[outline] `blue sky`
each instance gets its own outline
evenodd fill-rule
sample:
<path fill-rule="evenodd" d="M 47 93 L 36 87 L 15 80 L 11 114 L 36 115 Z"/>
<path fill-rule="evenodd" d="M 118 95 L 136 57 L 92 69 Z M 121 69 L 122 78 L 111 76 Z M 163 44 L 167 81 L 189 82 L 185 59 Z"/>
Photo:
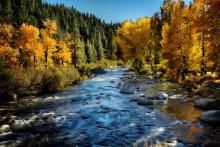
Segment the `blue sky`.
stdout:
<path fill-rule="evenodd" d="M 160 7 L 163 2 L 163 0 L 45 0 L 46 2 L 53 3 L 62 3 L 66 5 L 67 6 L 73 6 L 77 9 L 82 12 L 88 12 L 94 14 L 98 17 L 106 21 L 107 22 L 121 22 L 125 20 L 125 19 L 134 20 L 140 17 L 147 16 L 151 16 L 156 12 L 158 11 Z M 191 0 L 185 0 L 187 4 Z"/>

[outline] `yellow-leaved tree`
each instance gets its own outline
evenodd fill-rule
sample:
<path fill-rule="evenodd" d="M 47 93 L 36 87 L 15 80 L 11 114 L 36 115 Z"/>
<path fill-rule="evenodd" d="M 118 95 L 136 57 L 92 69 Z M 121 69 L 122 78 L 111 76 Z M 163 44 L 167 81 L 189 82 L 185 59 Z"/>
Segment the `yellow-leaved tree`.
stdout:
<path fill-rule="evenodd" d="M 189 72 L 191 67 L 190 67 L 192 55 L 194 56 L 192 53 L 192 42 L 191 44 L 192 38 L 192 20 L 189 14 L 190 7 L 189 6 L 185 7 L 183 2 L 184 1 L 180 0 L 174 4 L 171 16 L 170 24 L 166 23 L 163 25 L 162 36 L 163 38 L 161 42 L 164 50 L 163 51 L 163 57 L 166 59 L 167 63 L 167 69 L 168 73 L 166 73 L 170 76 L 175 76 L 178 80 L 180 75 L 183 82 L 186 78 L 187 73 Z"/>
<path fill-rule="evenodd" d="M 116 41 L 119 45 L 121 49 L 122 55 L 124 61 L 131 61 L 137 70 L 140 70 L 143 66 L 144 63 L 146 63 L 146 58 L 148 54 L 149 57 L 151 53 L 150 48 L 150 42 L 151 44 L 150 37 L 150 30 L 151 32 L 150 25 L 150 18 L 141 18 L 134 22 L 129 21 L 125 21 L 122 26 L 117 30 L 115 38 Z"/>
<path fill-rule="evenodd" d="M 17 65 L 18 61 L 17 58 L 19 54 L 18 50 L 14 49 L 13 46 L 13 40 L 15 32 L 14 27 L 10 25 L 4 24 L 2 25 L 0 25 L 0 67 L 2 70 L 2 67 L 14 67 L 12 66 Z"/>
<path fill-rule="evenodd" d="M 56 51 L 54 52 L 53 57 L 55 63 L 59 65 L 64 65 L 66 62 L 66 64 L 70 64 L 71 62 L 71 52 L 69 48 L 68 47 L 67 42 L 63 41 L 59 41 L 58 43 L 58 47 Z"/>
<path fill-rule="evenodd" d="M 208 59 L 211 65 L 210 67 L 212 72 L 218 72 L 219 76 L 220 74 L 220 35 L 220 1 L 218 0 L 204 0 L 205 7 L 206 11 L 205 12 L 206 14 L 202 16 L 205 16 L 202 23 L 203 23 L 203 27 L 209 28 L 207 30 L 207 34 L 205 39 L 207 39 L 209 48 L 207 49 L 208 55 L 207 59 Z M 209 67 L 209 62 L 208 65 Z"/>
<path fill-rule="evenodd" d="M 42 29 L 41 30 L 42 46 L 43 44 L 44 55 L 46 67 L 48 66 L 48 62 L 49 63 L 53 53 L 56 49 L 56 46 L 57 42 L 55 38 L 55 36 L 57 33 L 57 24 L 55 20 L 51 20 L 47 19 L 48 20 L 43 21 L 43 24 L 44 28 Z"/>
<path fill-rule="evenodd" d="M 38 28 L 31 25 L 23 24 L 22 24 L 19 29 L 19 36 L 17 40 L 17 46 L 20 50 L 20 61 L 23 66 L 32 65 L 36 66 L 37 61 L 43 60 L 43 49 L 42 45 L 40 41 L 39 34 L 39 30 Z"/>

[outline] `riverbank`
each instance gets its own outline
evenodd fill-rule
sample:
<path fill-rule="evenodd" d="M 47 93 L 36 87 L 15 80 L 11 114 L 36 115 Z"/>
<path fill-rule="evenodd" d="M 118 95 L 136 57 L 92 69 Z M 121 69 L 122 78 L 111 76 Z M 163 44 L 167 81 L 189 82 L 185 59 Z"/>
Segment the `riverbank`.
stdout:
<path fill-rule="evenodd" d="M 219 98 L 220 92 L 220 80 L 217 79 L 210 76 L 204 76 L 190 81 L 188 77 L 186 81 L 177 81 L 170 77 L 166 75 L 161 71 L 154 71 L 154 74 L 152 71 L 148 69 L 135 74 L 133 72 L 133 76 L 136 78 L 130 80 L 131 84 L 140 82 L 140 78 L 138 77 L 148 77 L 148 78 L 153 80 L 155 79 L 168 81 L 176 84 L 182 88 L 186 92 L 189 94 L 188 98 L 184 100 L 189 102 L 188 105 L 192 105 L 193 107 L 201 109 L 202 113 L 196 117 L 207 123 L 209 123 L 213 125 L 218 125 L 220 121 L 220 96 Z M 170 99 L 176 99 L 176 97 L 166 93 L 163 90 L 152 97 L 145 98 L 145 99 L 141 97 L 141 98 L 137 100 L 137 103 L 141 105 L 153 105 L 153 103 L 152 98 L 153 100 Z M 129 87 L 129 82 L 125 88 L 124 86 L 123 90 L 126 92 L 126 88 L 127 89 L 127 93 L 134 93 L 137 91 L 135 88 Z M 181 97 L 181 94 L 180 96 L 177 97 Z M 194 115 L 193 112 L 192 115 Z"/>
<path fill-rule="evenodd" d="M 49 67 L 45 68 L 44 66 L 36 68 L 36 67 L 8 69 L 2 70 L 0 73 L 0 101 L 15 101 L 20 98 L 28 96 L 40 95 L 57 92 L 66 88 L 77 84 L 84 80 L 86 80 L 92 77 L 96 74 L 105 73 L 105 68 L 113 68 L 124 64 L 120 61 L 109 61 L 105 60 L 100 62 L 88 64 L 81 65 L 76 68 L 72 66 Z"/>

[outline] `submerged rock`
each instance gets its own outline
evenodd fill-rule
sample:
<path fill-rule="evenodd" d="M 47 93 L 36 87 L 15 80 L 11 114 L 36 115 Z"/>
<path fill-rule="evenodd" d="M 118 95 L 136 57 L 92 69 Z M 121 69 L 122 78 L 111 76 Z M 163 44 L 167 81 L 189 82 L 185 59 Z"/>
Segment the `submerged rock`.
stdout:
<path fill-rule="evenodd" d="M 206 122 L 213 123 L 219 123 L 220 121 L 220 110 L 209 110 L 211 111 L 207 111 L 203 113 L 202 114 L 200 117 L 201 120 Z"/>
<path fill-rule="evenodd" d="M 199 108 L 208 109 L 216 109 L 217 108 L 219 103 L 218 102 L 217 100 L 208 98 L 202 98 L 204 99 L 199 99 L 194 102 L 194 106 Z"/>
<path fill-rule="evenodd" d="M 105 69 L 101 68 L 94 68 L 96 69 L 92 69 L 92 73 L 97 74 L 106 74 L 107 73 Z"/>
<path fill-rule="evenodd" d="M 137 98 L 137 103 L 140 105 L 153 105 L 154 104 L 152 100 L 138 99 Z"/>
<path fill-rule="evenodd" d="M 122 86 L 120 90 L 120 93 L 129 94 L 135 94 L 136 93 L 136 89 L 132 87 L 126 86 Z"/>

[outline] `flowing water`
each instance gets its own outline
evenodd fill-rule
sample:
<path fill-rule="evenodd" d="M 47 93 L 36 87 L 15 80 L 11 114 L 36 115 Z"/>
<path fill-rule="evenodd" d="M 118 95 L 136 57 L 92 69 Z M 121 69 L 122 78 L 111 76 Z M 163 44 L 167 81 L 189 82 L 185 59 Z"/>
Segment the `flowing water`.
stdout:
<path fill-rule="evenodd" d="M 88 146 L 92 146 L 96 147 L 103 146 L 119 147 L 124 146 L 144 146 L 153 145 L 158 146 L 162 145 L 173 146 L 202 146 L 206 143 L 212 141 L 218 141 L 220 134 L 214 128 L 199 121 L 198 117 L 202 111 L 194 108 L 191 103 L 185 100 L 191 96 L 181 89 L 177 84 L 167 81 L 147 79 L 146 77 L 142 77 L 143 80 L 139 84 L 144 90 L 135 94 L 120 94 L 119 83 L 123 83 L 122 79 L 130 78 L 131 75 L 124 75 L 126 69 L 107 70 L 107 74 L 98 75 L 90 80 L 85 81 L 81 84 L 56 94 L 40 97 L 36 97 L 23 99 L 16 102 L 7 103 L 0 106 L 0 125 L 6 126 L 0 133 L 0 146 Z M 164 91 L 171 95 L 172 99 L 158 102 L 155 106 L 140 106 L 132 99 L 142 95 L 149 95 L 159 91 Z"/>

